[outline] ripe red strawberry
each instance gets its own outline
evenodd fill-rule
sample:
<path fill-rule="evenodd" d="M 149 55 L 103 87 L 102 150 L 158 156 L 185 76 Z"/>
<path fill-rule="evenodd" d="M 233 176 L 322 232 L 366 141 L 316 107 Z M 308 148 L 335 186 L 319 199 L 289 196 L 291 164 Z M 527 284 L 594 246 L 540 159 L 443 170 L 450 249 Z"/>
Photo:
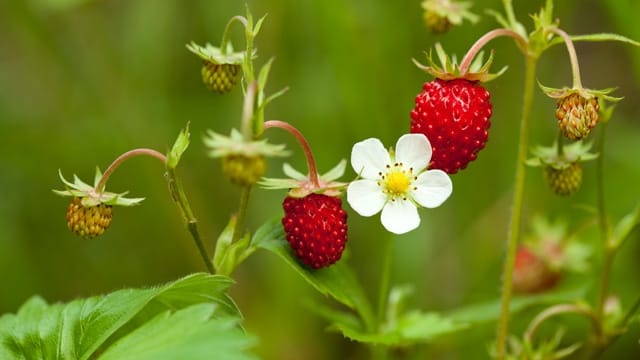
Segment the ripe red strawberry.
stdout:
<path fill-rule="evenodd" d="M 512 286 L 515 293 L 538 293 L 550 289 L 555 286 L 561 277 L 561 273 L 552 269 L 546 260 L 526 246 L 522 245 L 517 248 Z"/>
<path fill-rule="evenodd" d="M 450 174 L 454 174 L 459 170 L 465 168 L 469 162 L 475 160 L 479 151 L 484 148 L 488 138 L 488 130 L 491 124 L 489 120 L 492 114 L 492 109 L 489 92 L 476 81 L 461 79 L 446 80 L 436 79 L 423 85 L 423 90 L 415 99 L 416 106 L 411 113 L 411 133 L 421 133 L 427 136 L 432 146 L 433 154 L 430 165 L 430 169 L 440 169 Z"/>
<path fill-rule="evenodd" d="M 317 269 L 331 265 L 340 259 L 347 241 L 347 214 L 342 208 L 340 198 L 321 194 L 312 193 L 300 198 L 287 196 L 282 204 L 285 214 L 282 220 L 287 240 L 298 258 L 304 263 L 310 267 Z"/>

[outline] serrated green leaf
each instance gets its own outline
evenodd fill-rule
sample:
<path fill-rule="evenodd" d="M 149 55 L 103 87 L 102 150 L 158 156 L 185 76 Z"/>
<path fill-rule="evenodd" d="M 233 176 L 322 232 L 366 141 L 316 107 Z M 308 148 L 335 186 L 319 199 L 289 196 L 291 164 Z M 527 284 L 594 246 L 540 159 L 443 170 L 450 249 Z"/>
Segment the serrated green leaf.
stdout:
<path fill-rule="evenodd" d="M 373 322 L 373 312 L 364 292 L 355 275 L 344 260 L 336 263 L 326 268 L 315 270 L 308 268 L 299 262 L 286 240 L 283 227 L 278 218 L 266 223 L 257 230 L 252 240 L 252 245 L 272 252 L 281 258 L 308 283 L 321 293 L 332 297 L 337 301 L 358 312 L 368 328 Z"/>
<path fill-rule="evenodd" d="M 634 209 L 634 211 L 624 217 L 617 223 L 615 227 L 612 235 L 611 242 L 613 248 L 618 248 L 628 237 L 631 233 L 640 223 L 640 205 Z"/>
<path fill-rule="evenodd" d="M 103 360 L 116 359 L 120 360 L 133 359 L 139 360 L 184 359 L 211 359 L 213 354 L 220 359 L 252 359 L 256 357 L 244 351 L 254 343 L 253 338 L 242 331 L 237 325 L 237 319 L 227 317 L 217 318 L 216 305 L 204 303 L 190 306 L 173 313 L 166 311 L 158 315 L 108 348 L 98 359 Z"/>
<path fill-rule="evenodd" d="M 170 169 L 175 169 L 180 161 L 182 155 L 186 150 L 189 145 L 189 139 L 190 135 L 189 130 L 189 123 L 187 123 L 186 127 L 180 132 L 175 142 L 168 154 L 166 166 Z"/>
<path fill-rule="evenodd" d="M 235 317 L 240 316 L 236 306 L 225 293 L 233 281 L 225 276 L 202 274 L 194 274 L 160 287 L 145 289 L 127 289 L 116 291 L 106 295 L 75 300 L 66 304 L 57 304 L 49 305 L 40 298 L 34 297 L 22 306 L 17 314 L 8 314 L 0 317 L 0 355 L 12 354 L 1 358 L 18 359 L 88 359 L 160 313 L 167 310 L 177 310 L 197 303 L 214 303 L 219 305 L 220 311 Z"/>

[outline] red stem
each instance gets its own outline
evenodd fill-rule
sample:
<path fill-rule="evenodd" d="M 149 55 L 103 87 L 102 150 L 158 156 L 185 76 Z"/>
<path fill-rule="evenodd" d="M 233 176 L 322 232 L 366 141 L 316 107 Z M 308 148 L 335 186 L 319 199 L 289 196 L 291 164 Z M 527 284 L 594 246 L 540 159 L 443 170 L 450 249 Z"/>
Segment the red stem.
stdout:
<path fill-rule="evenodd" d="M 264 129 L 266 129 L 274 127 L 281 128 L 291 133 L 297 140 L 303 149 L 307 162 L 309 173 L 309 179 L 315 187 L 319 187 L 319 180 L 316 166 L 314 158 L 310 147 L 307 141 L 300 131 L 291 125 L 289 123 L 277 120 L 272 120 L 264 122 Z"/>
<path fill-rule="evenodd" d="M 487 44 L 491 40 L 498 37 L 503 36 L 509 36 L 514 38 L 519 44 L 522 51 L 526 51 L 527 47 L 527 43 L 526 39 L 516 32 L 508 29 L 496 29 L 487 33 L 477 40 L 468 51 L 462 60 L 460 64 L 459 70 L 461 75 L 465 75 L 469 69 L 470 66 L 473 59 L 483 46 Z"/>
<path fill-rule="evenodd" d="M 96 191 L 100 193 L 104 190 L 105 185 L 110 175 L 114 172 L 117 167 L 127 159 L 134 156 L 139 155 L 148 155 L 157 158 L 166 164 L 167 160 L 165 155 L 157 151 L 150 149 L 142 148 L 134 149 L 126 152 L 113 161 L 102 175 L 102 176 L 96 187 Z"/>

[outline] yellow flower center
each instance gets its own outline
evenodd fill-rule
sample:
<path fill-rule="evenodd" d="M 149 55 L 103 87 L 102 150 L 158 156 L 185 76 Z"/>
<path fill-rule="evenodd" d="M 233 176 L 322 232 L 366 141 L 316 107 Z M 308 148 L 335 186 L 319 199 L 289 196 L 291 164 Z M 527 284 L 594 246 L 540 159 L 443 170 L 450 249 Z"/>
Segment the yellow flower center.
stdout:
<path fill-rule="evenodd" d="M 412 174 L 414 169 L 410 168 L 408 171 L 403 169 L 403 163 L 396 163 L 392 165 L 387 165 L 387 170 L 386 174 L 380 173 L 379 175 L 382 181 L 378 182 L 379 186 L 383 187 L 383 192 L 395 198 L 397 196 L 405 197 L 411 186 L 412 182 L 415 178 Z"/>

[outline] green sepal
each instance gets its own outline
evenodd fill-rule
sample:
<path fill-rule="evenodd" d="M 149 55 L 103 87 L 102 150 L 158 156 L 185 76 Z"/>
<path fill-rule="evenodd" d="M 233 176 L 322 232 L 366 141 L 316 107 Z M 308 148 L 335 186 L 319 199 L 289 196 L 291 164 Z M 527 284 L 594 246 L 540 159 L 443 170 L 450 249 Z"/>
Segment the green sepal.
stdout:
<path fill-rule="evenodd" d="M 214 158 L 223 157 L 229 155 L 259 156 L 272 157 L 284 157 L 289 155 L 289 151 L 285 150 L 285 145 L 279 145 L 269 144 L 266 139 L 251 141 L 245 141 L 243 136 L 237 129 L 232 129 L 230 136 L 225 136 L 217 133 L 211 130 L 207 130 L 207 134 L 203 139 L 204 143 L 209 149 L 208 155 Z"/>
<path fill-rule="evenodd" d="M 493 51 L 491 51 L 489 58 L 485 63 L 483 60 L 483 53 L 481 52 L 476 56 L 470 65 L 466 73 L 462 74 L 456 60 L 455 56 L 451 57 L 446 53 L 440 43 L 436 43 L 435 46 L 436 55 L 441 63 L 438 66 L 433 59 L 433 55 L 431 49 L 426 55 L 429 65 L 424 65 L 413 59 L 414 64 L 419 68 L 437 78 L 443 80 L 464 79 L 470 81 L 488 82 L 503 74 L 507 69 L 506 65 L 497 73 L 488 73 L 493 60 Z"/>
<path fill-rule="evenodd" d="M 284 189 L 289 189 L 289 196 L 300 198 L 308 195 L 311 193 L 322 193 L 331 196 L 336 196 L 349 184 L 335 181 L 344 174 L 347 162 L 343 158 L 337 165 L 327 172 L 318 176 L 319 184 L 316 186 L 310 182 L 309 177 L 296 170 L 287 163 L 283 163 L 283 172 L 290 178 L 262 178 L 258 184 L 263 188 L 271 190 Z"/>
<path fill-rule="evenodd" d="M 244 62 L 245 53 L 244 51 L 240 52 L 234 52 L 231 43 L 228 43 L 224 54 L 221 49 L 206 42 L 205 46 L 201 46 L 192 41 L 192 42 L 186 45 L 186 48 L 193 53 L 197 55 L 202 59 L 216 64 L 227 64 L 240 65 Z M 255 50 L 251 57 L 255 59 Z"/>
<path fill-rule="evenodd" d="M 588 153 L 592 146 L 591 142 L 576 141 L 568 145 L 563 145 L 561 152 L 558 148 L 559 142 L 554 142 L 553 146 L 547 147 L 538 145 L 532 148 L 531 152 L 534 157 L 525 161 L 526 164 L 533 167 L 550 166 L 559 170 L 567 168 L 574 163 L 594 160 L 598 157 L 598 153 Z"/>
<path fill-rule="evenodd" d="M 74 174 L 74 182 L 70 182 L 64 178 L 60 169 L 59 170 L 59 176 L 66 188 L 65 190 L 52 190 L 56 195 L 64 196 L 79 197 L 83 206 L 88 207 L 96 206 L 100 204 L 122 206 L 130 206 L 137 205 L 145 199 L 143 198 L 126 198 L 125 195 L 129 192 L 115 193 L 103 191 L 98 192 L 96 188 L 102 176 L 100 169 L 96 167 L 95 185 L 91 186 L 84 182 Z"/>
<path fill-rule="evenodd" d="M 186 150 L 189 145 L 190 132 L 189 131 L 189 123 L 187 123 L 186 127 L 180 132 L 174 144 L 169 152 L 167 156 L 167 160 L 166 167 L 169 169 L 175 169 L 180 161 L 182 155 Z"/>
<path fill-rule="evenodd" d="M 549 87 L 542 85 L 538 80 L 538 84 L 542 91 L 549 97 L 557 99 L 566 97 L 572 94 L 576 93 L 586 99 L 590 99 L 595 97 L 607 100 L 613 102 L 621 101 L 624 97 L 617 97 L 609 96 L 608 94 L 616 90 L 618 88 L 608 88 L 599 90 L 595 89 L 575 88 L 564 87 L 562 88 L 555 88 Z"/>

